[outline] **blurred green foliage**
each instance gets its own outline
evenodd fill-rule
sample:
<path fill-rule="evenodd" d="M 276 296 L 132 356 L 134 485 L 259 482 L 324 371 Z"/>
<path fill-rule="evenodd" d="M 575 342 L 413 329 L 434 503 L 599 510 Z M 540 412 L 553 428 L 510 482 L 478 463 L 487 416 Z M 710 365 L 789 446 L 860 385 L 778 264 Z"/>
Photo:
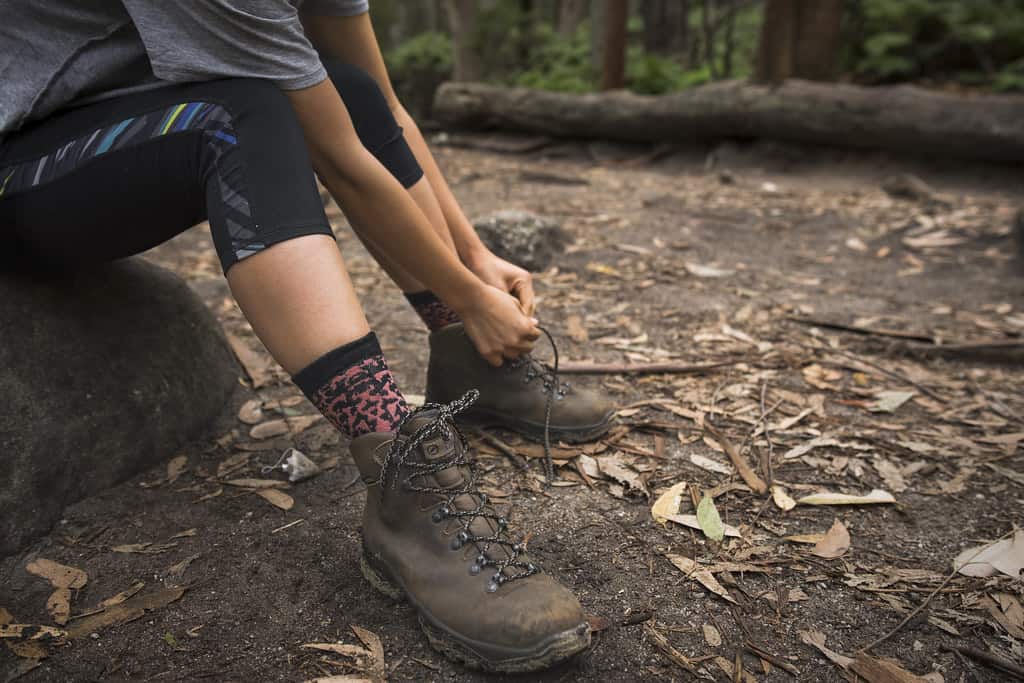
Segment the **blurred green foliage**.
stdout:
<path fill-rule="evenodd" d="M 844 28 L 843 77 L 867 83 L 918 82 L 937 84 L 952 82 L 1002 91 L 1024 91 L 1024 0 L 849 0 Z M 524 13 L 522 2 L 481 2 L 471 42 L 479 56 L 478 68 L 484 81 L 566 92 L 594 91 L 600 79 L 593 57 L 589 20 L 584 20 L 572 36 L 561 35 L 552 27 L 549 10 Z M 744 78 L 754 72 L 764 3 L 758 0 L 736 3 L 732 21 L 724 21 L 725 2 L 710 0 L 714 30 L 708 50 L 700 2 L 691 2 L 685 50 L 674 56 L 647 54 L 642 47 L 642 20 L 636 12 L 630 17 L 626 69 L 626 87 L 640 94 L 660 94 L 692 87 L 719 78 Z M 453 65 L 452 42 L 447 34 L 434 31 L 403 38 L 397 35 L 385 57 L 402 100 L 422 111 L 428 110 L 434 88 L 451 76 Z M 386 0 L 378 0 L 377 5 L 383 11 Z"/>
<path fill-rule="evenodd" d="M 447 35 L 435 32 L 425 32 L 402 42 L 394 49 L 386 53 L 385 60 L 398 97 L 409 110 L 420 116 L 430 116 L 434 91 L 445 81 L 452 77 L 453 61 L 452 41 Z"/>
<path fill-rule="evenodd" d="M 1024 90 L 1024 0 L 860 0 L 851 6 L 848 67 L 861 80 L 872 82 L 916 81 L 949 82 L 991 87 L 996 90 Z"/>

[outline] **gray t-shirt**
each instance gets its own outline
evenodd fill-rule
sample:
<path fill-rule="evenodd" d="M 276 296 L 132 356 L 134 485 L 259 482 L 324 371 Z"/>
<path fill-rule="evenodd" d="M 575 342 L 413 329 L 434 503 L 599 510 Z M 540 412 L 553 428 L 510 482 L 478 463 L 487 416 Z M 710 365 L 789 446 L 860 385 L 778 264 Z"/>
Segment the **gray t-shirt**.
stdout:
<path fill-rule="evenodd" d="M 230 77 L 266 78 L 287 91 L 313 86 L 327 77 L 319 58 L 304 33 L 297 14 L 301 6 L 303 13 L 350 16 L 368 11 L 367 0 L 0 0 L 0 139 L 26 122 L 44 117 L 65 106 L 173 83 L 201 81 Z"/>

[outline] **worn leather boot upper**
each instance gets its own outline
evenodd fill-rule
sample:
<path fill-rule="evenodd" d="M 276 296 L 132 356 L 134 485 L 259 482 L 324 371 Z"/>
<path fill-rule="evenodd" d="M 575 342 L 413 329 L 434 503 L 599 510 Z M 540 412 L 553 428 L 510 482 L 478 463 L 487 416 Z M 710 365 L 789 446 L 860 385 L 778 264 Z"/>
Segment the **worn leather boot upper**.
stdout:
<path fill-rule="evenodd" d="M 538 441 L 543 440 L 546 412 L 550 404 L 550 436 L 552 440 L 578 442 L 596 438 L 606 431 L 613 411 L 610 402 L 593 392 L 575 387 L 557 379 L 540 363 L 528 355 L 497 368 L 490 365 L 476 350 L 460 322 L 433 332 L 430 336 L 430 359 L 428 369 L 426 399 L 430 402 L 442 403 L 454 401 L 471 388 L 479 389 L 480 398 L 463 416 L 468 421 L 488 426 L 501 426 Z"/>
<path fill-rule="evenodd" d="M 590 636 L 584 612 L 575 597 L 532 562 L 522 546 L 509 539 L 506 520 L 476 490 L 468 445 L 453 424 L 449 406 L 422 409 L 406 422 L 398 435 L 377 432 L 354 439 L 350 448 L 368 489 L 363 534 L 365 560 L 374 576 L 367 577 L 390 594 L 393 585 L 416 606 L 431 643 L 446 654 L 479 667 L 501 671 L 526 671 L 548 666 L 588 646 Z"/>

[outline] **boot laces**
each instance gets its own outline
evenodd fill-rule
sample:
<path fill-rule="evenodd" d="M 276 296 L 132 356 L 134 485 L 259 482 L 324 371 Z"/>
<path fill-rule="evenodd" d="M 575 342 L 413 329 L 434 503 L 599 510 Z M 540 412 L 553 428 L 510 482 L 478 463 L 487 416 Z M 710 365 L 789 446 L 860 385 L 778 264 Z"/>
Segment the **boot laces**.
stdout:
<path fill-rule="evenodd" d="M 476 546 L 478 554 L 469 570 L 474 576 L 489 566 L 496 570 L 487 587 L 487 592 L 494 592 L 504 583 L 530 576 L 541 571 L 535 564 L 519 559 L 525 551 L 525 544 L 514 542 L 508 538 L 508 521 L 489 505 L 487 496 L 478 490 L 475 462 L 468 442 L 454 421 L 454 417 L 469 408 L 480 395 L 475 389 L 449 404 L 427 403 L 402 419 L 397 429 L 400 433 L 405 424 L 424 411 L 437 410 L 437 417 L 418 429 L 404 443 L 395 438 L 384 458 L 380 480 L 382 494 L 388 480 L 392 489 L 398 486 L 399 472 L 403 467 L 407 474 L 401 483 L 404 490 L 444 496 L 447 500 L 432 514 L 432 519 L 439 523 L 447 519 L 459 519 L 462 528 L 451 542 L 451 550 L 458 550 L 470 543 Z M 451 456 L 422 462 L 409 457 L 427 441 L 439 437 L 446 441 L 456 440 L 461 447 L 454 448 Z M 461 485 L 443 487 L 430 484 L 427 478 L 449 468 L 458 468 L 469 473 L 463 477 Z M 487 528 L 497 530 L 487 535 L 477 535 L 469 528 L 477 517 L 485 520 Z M 456 499 L 464 495 L 474 500 L 475 508 L 463 510 L 457 506 Z M 498 559 L 493 559 L 487 552 L 496 547 Z"/>
<path fill-rule="evenodd" d="M 544 462 L 546 486 L 550 486 L 554 480 L 554 467 L 551 453 L 550 436 L 550 425 L 553 400 L 563 398 L 570 390 L 569 384 L 559 380 L 559 356 L 558 349 L 551 334 L 546 328 L 538 326 L 546 337 L 551 347 L 553 354 L 553 363 L 550 368 L 534 358 L 529 354 L 525 354 L 514 360 L 509 362 L 508 366 L 512 369 L 526 366 L 525 382 L 529 383 L 537 378 L 541 378 L 543 382 L 542 390 L 545 395 L 544 445 Z"/>

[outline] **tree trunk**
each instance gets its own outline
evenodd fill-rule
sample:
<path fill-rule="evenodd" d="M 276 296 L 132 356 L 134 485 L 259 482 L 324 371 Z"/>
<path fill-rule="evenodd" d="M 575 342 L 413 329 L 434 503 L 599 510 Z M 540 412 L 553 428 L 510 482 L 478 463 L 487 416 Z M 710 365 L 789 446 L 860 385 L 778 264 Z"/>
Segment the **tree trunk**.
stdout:
<path fill-rule="evenodd" d="M 845 0 L 767 0 L 764 12 L 759 50 L 756 76 L 758 81 L 776 83 L 788 78 L 804 78 L 816 80 L 828 80 L 834 75 L 839 54 L 840 36 Z"/>
<path fill-rule="evenodd" d="M 625 85 L 625 67 L 627 34 L 628 4 L 627 0 L 608 0 L 605 32 L 604 51 L 602 66 L 601 90 L 622 89 Z"/>
<path fill-rule="evenodd" d="M 592 67 L 595 73 L 601 73 L 603 66 L 606 21 L 608 0 L 590 0 L 590 23 L 591 59 Z"/>
<path fill-rule="evenodd" d="M 558 32 L 563 36 L 570 37 L 575 34 L 580 25 L 587 14 L 588 5 L 587 0 L 560 0 L 558 4 L 558 12 L 556 24 Z"/>
<path fill-rule="evenodd" d="M 687 47 L 689 0 L 643 0 L 641 8 L 643 23 L 643 45 L 646 53 L 667 56 L 675 56 L 685 53 Z"/>
<path fill-rule="evenodd" d="M 738 0 L 725 0 L 726 8 L 724 19 L 723 77 L 728 79 L 732 77 L 733 73 L 733 57 L 735 50 L 735 29 L 736 17 L 738 10 Z"/>
<path fill-rule="evenodd" d="M 1020 116 L 1020 97 L 995 95 L 963 97 L 906 86 L 866 88 L 852 85 L 790 80 L 776 87 L 736 81 L 724 81 L 665 96 L 642 96 L 624 92 L 576 95 L 476 84 L 445 84 L 437 93 L 434 115 L 447 126 L 521 131 L 540 135 L 665 143 L 728 138 L 762 138 L 845 147 L 871 148 L 936 156 L 1012 162 L 1024 158 L 1024 117 Z"/>
<path fill-rule="evenodd" d="M 704 60 L 708 67 L 712 79 L 717 79 L 717 68 L 715 63 L 714 46 L 715 23 L 711 16 L 712 11 L 711 4 L 711 0 L 701 0 L 702 43 L 704 50 Z"/>
<path fill-rule="evenodd" d="M 447 0 L 447 11 L 454 48 L 454 57 L 453 80 L 458 81 L 476 81 L 481 80 L 480 61 L 476 58 L 474 40 L 478 7 L 476 0 Z"/>

